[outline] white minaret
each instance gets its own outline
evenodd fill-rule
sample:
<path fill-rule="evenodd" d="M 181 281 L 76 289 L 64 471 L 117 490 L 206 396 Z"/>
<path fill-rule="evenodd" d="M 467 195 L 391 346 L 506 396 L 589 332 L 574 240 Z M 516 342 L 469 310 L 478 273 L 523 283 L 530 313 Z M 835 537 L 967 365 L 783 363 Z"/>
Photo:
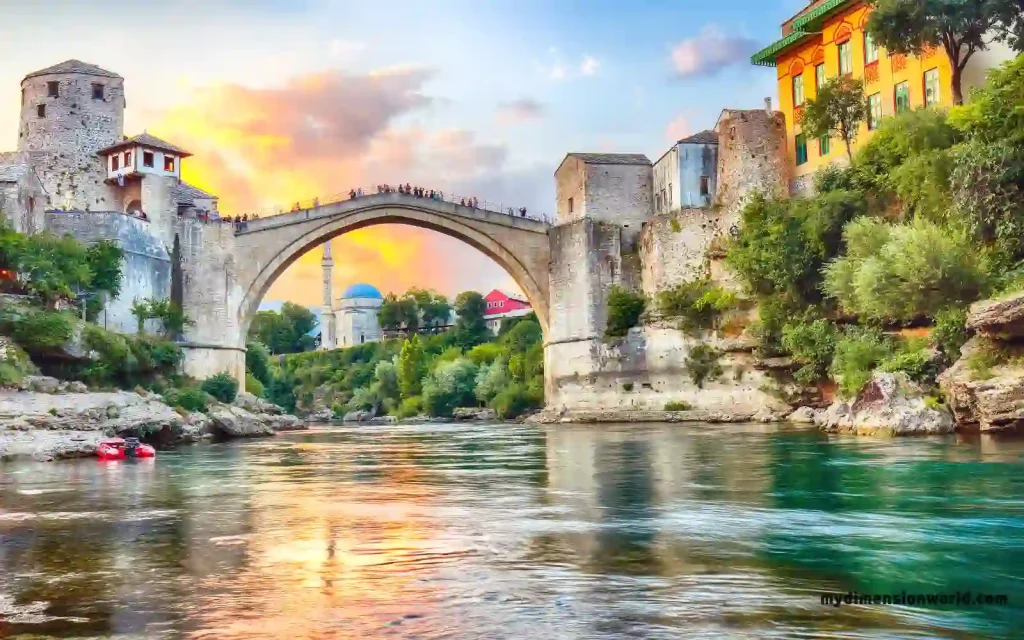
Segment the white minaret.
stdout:
<path fill-rule="evenodd" d="M 321 349 L 335 349 L 335 318 L 332 306 L 333 295 L 332 297 L 333 261 L 331 251 L 331 243 L 328 239 L 323 246 L 322 268 L 323 272 L 323 309 L 321 315 Z"/>

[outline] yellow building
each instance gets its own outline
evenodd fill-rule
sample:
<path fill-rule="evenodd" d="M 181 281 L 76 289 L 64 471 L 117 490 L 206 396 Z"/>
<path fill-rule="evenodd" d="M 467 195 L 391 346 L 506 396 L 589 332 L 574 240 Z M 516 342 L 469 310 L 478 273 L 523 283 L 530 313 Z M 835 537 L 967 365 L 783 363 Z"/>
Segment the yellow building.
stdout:
<path fill-rule="evenodd" d="M 950 106 L 952 102 L 950 61 L 942 49 L 933 49 L 920 56 L 890 54 L 872 42 L 864 29 L 870 9 L 863 0 L 813 0 L 804 10 L 783 23 L 781 39 L 752 56 L 753 65 L 776 66 L 780 109 L 785 114 L 787 133 L 787 150 L 794 177 L 791 191 L 804 193 L 811 187 L 811 177 L 816 170 L 834 161 L 846 162 L 845 147 L 841 140 L 824 138 L 809 140 L 801 132 L 798 122 L 803 102 L 815 97 L 817 89 L 823 82 L 840 74 L 863 80 L 869 111 L 867 122 L 862 124 L 853 147 L 864 143 L 883 117 L 905 110 L 925 106 Z M 984 80 L 984 70 L 994 63 L 1007 59 L 1009 51 L 998 48 L 974 57 L 962 77 L 964 93 Z"/>

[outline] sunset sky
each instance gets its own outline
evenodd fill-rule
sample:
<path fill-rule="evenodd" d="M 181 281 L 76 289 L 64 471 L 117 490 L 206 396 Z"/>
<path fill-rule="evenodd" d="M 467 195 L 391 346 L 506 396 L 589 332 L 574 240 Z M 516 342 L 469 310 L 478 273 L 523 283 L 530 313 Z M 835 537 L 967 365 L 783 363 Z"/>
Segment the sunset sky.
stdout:
<path fill-rule="evenodd" d="M 405 2 L 318 0 L 0 0 L 0 152 L 16 147 L 20 82 L 25 74 L 73 57 L 98 65 L 125 77 L 127 135 L 148 131 L 196 154 L 182 165 L 187 180 L 220 196 L 221 212 L 235 213 L 348 191 L 352 186 L 406 182 L 549 213 L 554 209 L 553 172 L 567 151 L 643 152 L 655 161 L 676 138 L 713 126 L 722 107 L 752 108 L 776 93 L 774 70 L 751 67 L 748 54 L 778 38 L 780 24 L 807 0 L 732 0 L 728 2 L 587 0 L 410 0 Z M 356 281 L 366 281 L 385 291 L 429 286 L 450 295 L 466 289 L 515 288 L 510 278 L 486 257 L 458 241 L 425 230 L 381 225 L 334 240 L 335 292 Z M 319 253 L 306 255 L 273 285 L 266 299 L 320 304 Z"/>

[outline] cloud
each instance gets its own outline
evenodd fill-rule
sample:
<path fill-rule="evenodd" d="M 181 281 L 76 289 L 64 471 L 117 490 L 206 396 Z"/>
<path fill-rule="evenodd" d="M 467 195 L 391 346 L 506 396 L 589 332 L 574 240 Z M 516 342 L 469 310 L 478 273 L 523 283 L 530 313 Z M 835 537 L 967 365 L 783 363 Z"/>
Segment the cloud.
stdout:
<path fill-rule="evenodd" d="M 540 209 L 530 199 L 550 182 L 550 168 L 522 183 L 521 191 L 489 193 L 507 171 L 508 149 L 462 129 L 431 130 L 403 124 L 419 114 L 445 103 L 442 98 L 427 95 L 422 88 L 432 74 L 424 69 L 406 68 L 355 75 L 334 71 L 292 77 L 278 86 L 256 88 L 234 84 L 213 85 L 181 96 L 184 101 L 169 107 L 148 127 L 152 133 L 189 149 L 195 155 L 183 163 L 184 179 L 220 196 L 220 209 L 226 214 L 261 211 L 266 215 L 298 200 L 342 194 L 357 186 L 372 190 L 374 184 L 407 182 L 452 193 L 461 192 L 487 200 Z M 425 230 L 397 225 L 384 225 L 354 231 L 334 240 L 336 291 L 353 282 L 368 281 L 383 290 L 403 291 L 412 286 L 431 287 L 450 295 L 469 288 L 484 289 L 504 285 L 509 277 L 487 257 L 462 242 Z M 311 251 L 293 264 L 273 285 L 266 299 L 290 300 L 307 305 L 321 303 L 319 251 Z"/>
<path fill-rule="evenodd" d="M 672 49 L 671 58 L 675 74 L 682 78 L 714 75 L 726 67 L 744 61 L 757 47 L 757 42 L 749 38 L 738 36 L 726 36 L 715 24 L 704 27 L 698 36 L 681 41 Z"/>
<path fill-rule="evenodd" d="M 499 105 L 496 114 L 496 118 L 500 123 L 507 124 L 519 123 L 539 118 L 543 115 L 545 110 L 543 105 L 535 100 L 528 98 L 523 98 L 503 103 Z"/>
<path fill-rule="evenodd" d="M 689 119 L 684 115 L 679 115 L 670 122 L 666 128 L 665 135 L 670 141 L 675 142 L 692 134 L 693 130 Z"/>
<path fill-rule="evenodd" d="M 584 76 L 593 76 L 598 73 L 600 66 L 600 62 L 595 58 L 589 55 L 585 55 L 580 65 L 580 73 Z"/>

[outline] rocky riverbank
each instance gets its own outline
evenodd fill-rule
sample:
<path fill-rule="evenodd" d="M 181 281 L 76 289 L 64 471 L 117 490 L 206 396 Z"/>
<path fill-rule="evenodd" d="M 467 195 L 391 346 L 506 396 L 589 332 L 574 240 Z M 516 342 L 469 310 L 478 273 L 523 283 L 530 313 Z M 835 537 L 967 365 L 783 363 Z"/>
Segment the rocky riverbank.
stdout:
<path fill-rule="evenodd" d="M 111 436 L 138 437 L 161 448 L 208 439 L 271 436 L 280 431 L 303 429 L 307 426 L 296 417 L 285 414 L 281 408 L 246 393 L 240 393 L 233 404 L 211 403 L 205 413 L 179 411 L 165 404 L 159 395 L 144 392 L 115 391 L 91 392 L 79 383 L 63 383 L 51 378 L 35 376 L 26 378 L 20 389 L 0 389 L 0 460 L 28 457 L 43 460 L 93 456 L 98 441 Z"/>

